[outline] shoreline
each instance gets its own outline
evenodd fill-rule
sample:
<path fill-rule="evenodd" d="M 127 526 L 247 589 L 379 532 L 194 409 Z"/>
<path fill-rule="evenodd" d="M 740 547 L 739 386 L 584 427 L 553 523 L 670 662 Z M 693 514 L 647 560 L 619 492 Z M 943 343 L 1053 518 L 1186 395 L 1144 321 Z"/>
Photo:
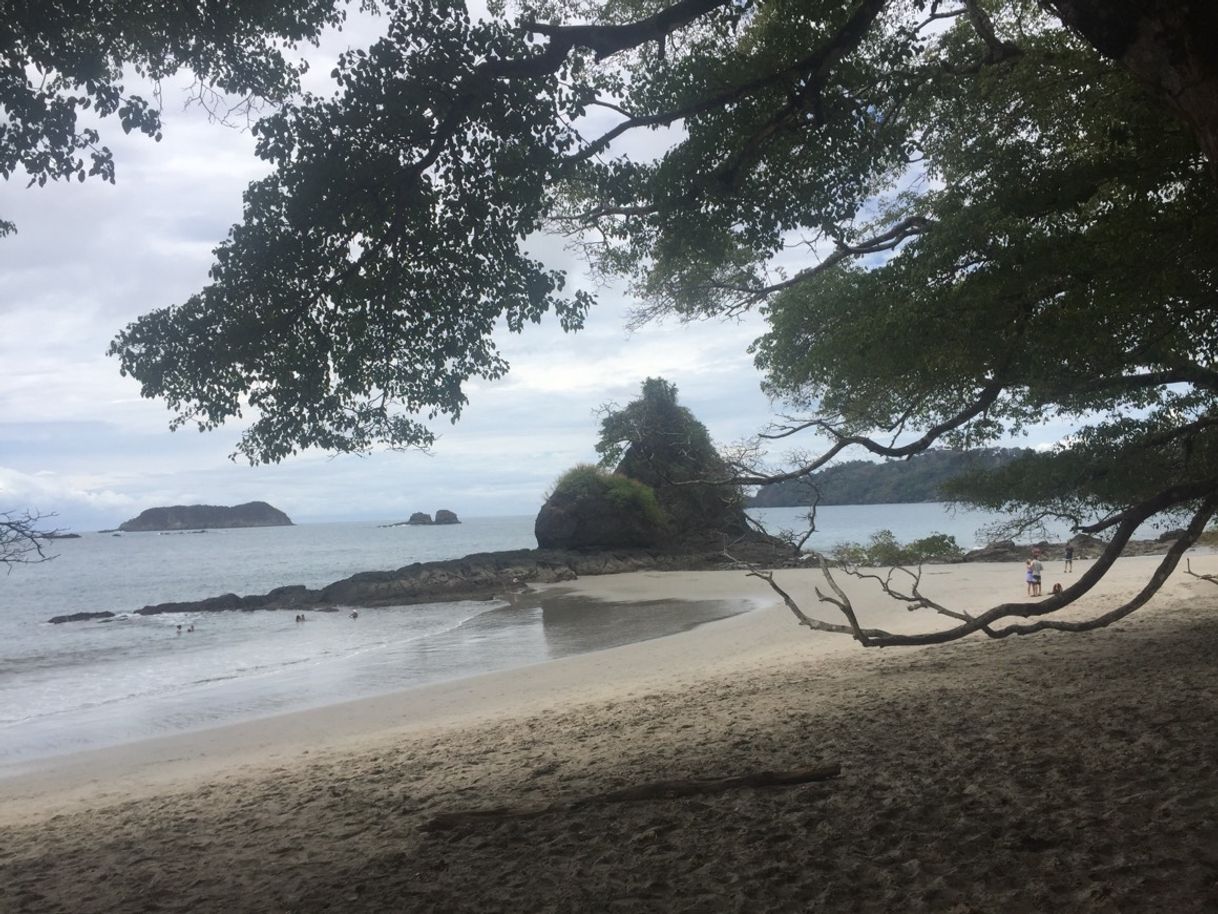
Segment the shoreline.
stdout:
<path fill-rule="evenodd" d="M 368 610 L 351 631 L 370 631 L 357 650 L 347 645 L 338 648 L 329 624 L 347 631 L 348 620 L 312 617 L 310 629 L 320 624 L 316 635 L 285 662 L 265 665 L 232 677 L 195 679 L 195 675 L 217 675 L 214 662 L 205 672 L 180 676 L 164 693 L 142 692 L 102 703 L 63 710 L 0 726 L 0 783 L 78 755 L 128 754 L 140 758 L 139 745 L 172 744 L 177 737 L 203 739 L 207 731 L 272 722 L 278 718 L 417 693 L 428 706 L 428 687 L 443 693 L 467 679 L 522 670 L 570 657 L 677 634 L 758 607 L 756 602 L 723 589 L 724 598 L 609 601 L 568 595 L 562 587 L 510 595 L 507 599 L 464 604 L 440 626 L 422 630 L 411 629 L 411 607 Z M 189 647 L 185 638 L 170 647 Z M 224 650 L 207 644 L 206 651 Z M 22 713 L 21 703 L 9 708 Z"/>
<path fill-rule="evenodd" d="M 742 570 L 746 564 L 770 568 L 801 568 L 788 546 L 762 533 L 756 537 L 733 544 L 731 556 L 714 544 L 692 541 L 671 549 L 609 549 L 588 551 L 541 548 L 526 548 L 472 553 L 456 558 L 417 562 L 391 570 L 362 571 L 315 588 L 300 584 L 279 585 L 264 593 L 240 595 L 230 592 L 199 599 L 161 602 L 129 610 L 76 611 L 47 618 L 49 624 L 107 621 L 121 616 L 259 611 L 336 612 L 339 608 L 397 606 L 425 603 L 492 599 L 522 592 L 527 586 L 560 583 L 590 576 L 651 571 L 691 571 Z M 1055 559 L 1067 545 L 1077 545 L 1079 560 L 1094 559 L 1106 544 L 1101 540 L 1081 534 L 1064 543 L 1017 544 L 1007 540 L 976 548 L 956 558 L 931 558 L 924 563 L 930 566 L 1023 561 L 1034 549 Z M 1162 537 L 1152 540 L 1129 540 L 1122 553 L 1122 558 L 1164 555 L 1173 540 Z M 1193 545 L 1189 551 L 1213 551 L 1208 543 L 1204 546 Z"/>
<path fill-rule="evenodd" d="M 532 596 L 540 602 L 547 595 L 574 597 L 592 604 L 650 602 L 717 604 L 732 603 L 744 607 L 726 616 L 646 639 L 522 665 L 293 710 L 111 745 L 16 761 L 0 767 L 0 825 L 19 819 L 28 811 L 69 808 L 81 802 L 109 802 L 146 794 L 230 771 L 250 771 L 289 759 L 298 761 L 317 751 L 349 749 L 374 736 L 422 732 L 435 728 L 471 724 L 508 713 L 529 712 L 552 703 L 556 692 L 591 700 L 616 687 L 607 679 L 599 685 L 585 681 L 591 672 L 608 676 L 643 674 L 652 657 L 667 656 L 667 650 L 648 646 L 692 635 L 764 611 L 758 587 L 737 586 L 745 577 L 737 571 L 718 571 L 721 581 L 694 597 L 665 590 L 587 593 L 577 582 L 535 585 Z M 697 575 L 703 572 L 651 572 L 650 576 Z"/>
<path fill-rule="evenodd" d="M 119 802 L 234 772 L 243 777 L 271 767 L 298 764 L 317 754 L 362 751 L 375 742 L 476 725 L 505 717 L 535 714 L 616 697 L 631 697 L 648 688 L 690 687 L 709 678 L 736 675 L 761 665 L 804 660 L 819 661 L 852 655 L 859 661 L 880 654 L 895 654 L 927 648 L 862 649 L 846 636 L 811 633 L 799 627 L 769 586 L 736 570 L 712 571 L 640 571 L 532 585 L 533 592 L 620 603 L 658 600 L 747 602 L 753 607 L 734 615 L 660 637 L 551 660 L 165 736 L 12 763 L 0 777 L 0 825 L 18 821 L 29 812 L 72 808 L 83 803 Z M 1000 585 L 1019 597 L 1011 582 L 1019 578 L 1008 562 L 926 566 L 923 589 L 933 596 L 939 588 L 960 600 L 990 600 Z M 852 581 L 844 583 L 868 625 L 876 623 L 900 632 L 937 626 L 939 618 L 928 612 L 914 615 Z M 1132 581 L 1148 574 L 1157 560 L 1154 556 L 1122 558 L 1106 578 L 1072 610 L 1076 617 L 1107 597 L 1127 595 Z M 812 589 L 821 578 L 813 569 L 786 569 L 778 574 L 806 609 L 815 607 Z M 1192 584 L 1178 571 L 1164 591 Z M 976 637 L 963 644 L 985 643 Z"/>
<path fill-rule="evenodd" d="M 941 647 L 864 650 L 845 638 L 802 632 L 785 609 L 772 605 L 672 636 L 435 688 L 280 718 L 254 729 L 211 731 L 206 746 L 175 739 L 135 759 L 76 759 L 76 769 L 46 770 L 20 790 L 0 782 L 0 881 L 13 914 L 223 910 L 231 912 L 572 910 L 650 912 L 851 910 L 861 912 L 1087 911 L 1201 913 L 1218 905 L 1218 588 L 1177 574 L 1152 603 L 1114 627 L 1083 635 L 1050 633 L 998 642 L 978 637 Z M 564 585 L 588 597 L 723 593 L 736 572 L 610 576 Z M 1011 565 L 929 574 L 925 587 L 963 603 L 1023 588 Z M 1082 613 L 1139 588 L 1154 560 L 1122 559 Z M 733 777 L 837 765 L 841 775 L 793 787 L 730 787 Z M 687 797 L 655 784 L 693 784 L 726 779 L 729 788 Z M 815 581 L 796 570 L 779 578 L 801 598 Z"/>

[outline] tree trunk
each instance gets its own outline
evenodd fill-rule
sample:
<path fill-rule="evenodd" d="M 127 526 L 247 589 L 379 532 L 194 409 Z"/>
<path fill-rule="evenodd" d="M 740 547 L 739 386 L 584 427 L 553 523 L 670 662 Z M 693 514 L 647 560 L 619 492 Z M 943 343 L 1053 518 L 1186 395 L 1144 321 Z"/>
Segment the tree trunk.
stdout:
<path fill-rule="evenodd" d="M 1104 55 L 1118 61 L 1192 129 L 1208 162 L 1210 173 L 1218 183 L 1218 3 L 1213 0 L 1042 0 L 1054 13 Z"/>

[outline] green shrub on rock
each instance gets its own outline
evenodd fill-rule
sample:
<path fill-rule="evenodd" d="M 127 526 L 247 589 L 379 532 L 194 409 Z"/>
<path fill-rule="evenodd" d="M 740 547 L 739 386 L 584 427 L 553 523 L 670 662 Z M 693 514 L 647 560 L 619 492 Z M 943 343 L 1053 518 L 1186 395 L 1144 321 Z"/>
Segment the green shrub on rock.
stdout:
<path fill-rule="evenodd" d="M 668 531 L 667 519 L 652 488 L 642 482 L 609 472 L 593 465 L 578 465 L 561 476 L 537 517 L 534 531 L 541 548 L 625 548 L 654 546 L 664 538 Z"/>

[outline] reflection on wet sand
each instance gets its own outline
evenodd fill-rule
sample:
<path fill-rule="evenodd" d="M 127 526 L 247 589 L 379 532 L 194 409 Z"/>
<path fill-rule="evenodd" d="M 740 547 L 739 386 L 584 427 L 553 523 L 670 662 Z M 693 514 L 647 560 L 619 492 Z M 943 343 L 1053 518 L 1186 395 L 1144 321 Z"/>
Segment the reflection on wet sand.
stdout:
<path fill-rule="evenodd" d="M 547 593 L 535 596 L 541 609 L 542 631 L 550 659 L 605 649 L 686 631 L 702 624 L 736 615 L 751 607 L 738 601 L 706 601 L 662 600 L 622 603 L 592 600 L 586 597 Z"/>

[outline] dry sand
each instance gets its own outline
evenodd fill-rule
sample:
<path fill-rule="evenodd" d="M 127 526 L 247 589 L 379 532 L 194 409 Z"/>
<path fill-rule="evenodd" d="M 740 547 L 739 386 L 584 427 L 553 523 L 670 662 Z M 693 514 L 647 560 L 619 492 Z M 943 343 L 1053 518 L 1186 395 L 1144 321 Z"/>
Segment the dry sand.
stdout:
<path fill-rule="evenodd" d="M 732 572 L 621 575 L 577 581 L 572 592 L 626 600 L 677 596 L 751 599 L 767 607 L 673 637 L 399 695 L 65 759 L 0 783 L 0 910 L 37 912 L 214 911 L 697 911 L 1200 912 L 1218 909 L 1218 588 L 1178 574 L 1149 606 L 1114 628 L 1083 635 L 1046 634 L 997 642 L 979 639 L 939 648 L 867 651 L 842 638 L 801 630 L 760 583 Z M 721 777 L 839 762 L 841 777 L 796 787 L 744 788 L 698 797 L 568 805 L 618 789 L 659 780 Z M 1008 564 L 932 568 L 927 592 L 972 609 L 1022 595 L 1022 567 Z M 1124 558 L 1079 611 L 1093 610 L 1134 593 L 1157 559 Z M 425 827 L 448 812 L 494 807 L 528 809 L 558 803 L 557 809 L 527 818 L 492 817 L 436 832 Z M 894 609 L 855 590 L 871 622 L 920 628 L 934 619 Z M 815 573 L 790 571 L 779 579 L 807 600 Z M 1218 556 L 1196 560 L 1197 570 L 1218 571 Z"/>

